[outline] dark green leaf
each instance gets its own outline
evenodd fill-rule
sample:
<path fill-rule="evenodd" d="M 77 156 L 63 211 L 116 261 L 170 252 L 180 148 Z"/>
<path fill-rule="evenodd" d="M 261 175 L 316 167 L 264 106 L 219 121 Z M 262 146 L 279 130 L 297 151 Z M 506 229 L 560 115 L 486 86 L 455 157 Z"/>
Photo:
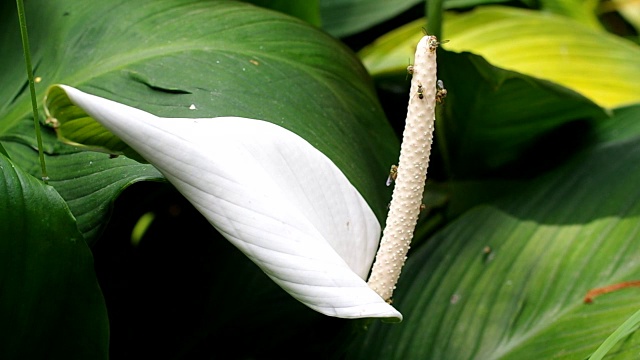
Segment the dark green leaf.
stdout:
<path fill-rule="evenodd" d="M 518 171 L 522 176 L 538 168 L 547 166 L 565 158 L 564 153 L 576 149 L 587 135 L 593 121 L 606 118 L 605 111 L 581 95 L 549 82 L 492 66 L 479 56 L 467 53 L 459 54 L 443 51 L 439 55 L 439 78 L 443 80 L 448 93 L 443 114 L 438 125 L 441 138 L 443 132 L 446 139 L 449 167 L 457 178 L 471 177 L 506 166 L 518 159 L 522 165 L 523 155 L 529 162 L 527 171 L 518 166 Z M 555 154 L 555 157 L 541 159 L 540 154 Z"/>
<path fill-rule="evenodd" d="M 510 1 L 508 0 L 444 0 L 444 7 L 447 9 L 463 8 L 489 4 L 500 3 Z M 521 2 L 527 2 L 526 0 Z"/>
<path fill-rule="evenodd" d="M 111 211 L 114 199 L 128 186 L 138 181 L 151 180 L 159 181 L 165 178 L 152 166 L 139 163 L 123 156 L 111 157 L 107 154 L 76 150 L 63 156 L 56 156 L 46 155 L 45 159 L 50 179 L 49 184 L 53 186 L 65 200 L 78 222 L 78 227 L 88 244 L 93 245 L 102 232 Z M 33 149 L 19 144 L 9 144 L 12 157 L 16 163 L 33 175 L 37 177 L 41 168 L 32 160 L 37 154 Z"/>
<path fill-rule="evenodd" d="M 52 187 L 44 185 L 15 166 L 13 162 L 0 155 L 0 237 L 0 335 L 3 340 L 0 349 L 0 359 L 108 359 L 108 321 L 104 301 L 94 273 L 92 255 L 77 229 L 75 221 L 64 201 Z"/>
<path fill-rule="evenodd" d="M 311 24 L 319 27 L 321 25 L 320 6 L 320 0 L 308 0 L 304 1 L 294 0 L 244 0 L 244 2 L 248 2 L 263 7 L 282 12 L 301 19 Z"/>
<path fill-rule="evenodd" d="M 599 122 L 596 133 L 598 137 L 597 141 L 602 142 L 621 141 L 635 137 L 640 135 L 640 121 L 637 120 L 640 118 L 640 105 L 634 105 L 616 109 L 615 108 L 613 119 L 606 121 Z"/>
<path fill-rule="evenodd" d="M 342 37 L 350 35 L 369 28 L 393 17 L 421 2 L 421 0 L 321 0 L 320 4 L 323 28 L 332 35 L 338 37 Z"/>
<path fill-rule="evenodd" d="M 590 305 L 582 301 L 590 289 L 640 279 L 640 245 L 636 239 L 640 230 L 640 168 L 634 165 L 640 161 L 640 137 L 606 142 L 573 157 L 571 161 L 548 174 L 528 183 L 513 184 L 500 192 L 484 206 L 477 207 L 461 216 L 412 254 L 394 296 L 394 304 L 406 317 L 401 325 L 375 323 L 352 354 L 354 358 L 521 359 L 582 359 L 587 357 L 626 319 L 637 311 L 639 290 L 633 287 L 598 296 Z M 616 351 L 631 357 L 640 344 L 637 336 L 631 336 Z M 635 120 L 640 119 L 640 112 L 635 110 Z"/>
<path fill-rule="evenodd" d="M 546 11 L 550 12 L 570 18 L 587 26 L 597 29 L 603 29 L 602 25 L 599 21 L 597 15 L 597 9 L 599 2 L 592 0 L 541 0 L 541 7 Z"/>
<path fill-rule="evenodd" d="M 239 116 L 267 120 L 296 132 L 330 157 L 362 193 L 382 220 L 390 190 L 383 185 L 390 165 L 395 162 L 398 146 L 379 104 L 367 73 L 353 53 L 330 37 L 309 25 L 287 16 L 246 4 L 227 1 L 208 1 L 172 0 L 102 3 L 67 0 L 54 2 L 27 2 L 27 12 L 31 24 L 35 24 L 30 30 L 36 74 L 43 79 L 37 86 L 38 96 L 43 96 L 47 86 L 62 83 L 166 117 L 194 117 Z M 16 23 L 10 14 L 4 14 L 0 27 L 0 46 L 8 56 L 0 58 L 0 67 L 17 70 L 0 72 L 0 99 L 11 99 L 0 105 L 0 136 L 9 133 L 15 138 L 17 128 L 27 131 L 21 124 L 30 114 L 28 96 L 23 89 L 25 82 L 18 69 L 23 69 Z M 88 194 L 75 194 L 78 198 Z"/>
<path fill-rule="evenodd" d="M 2 144 L 0 142 L 0 154 L 4 155 L 5 157 L 9 158 L 9 156 L 7 152 L 6 151 L 6 150 Z"/>

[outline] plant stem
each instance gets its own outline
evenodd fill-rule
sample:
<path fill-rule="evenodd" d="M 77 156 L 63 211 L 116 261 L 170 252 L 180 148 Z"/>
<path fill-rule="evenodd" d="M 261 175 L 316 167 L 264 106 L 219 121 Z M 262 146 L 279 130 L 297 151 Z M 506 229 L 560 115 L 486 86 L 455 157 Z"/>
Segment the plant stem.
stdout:
<path fill-rule="evenodd" d="M 427 33 L 435 36 L 439 39 L 441 39 L 442 17 L 442 8 L 443 0 L 426 0 L 427 24 Z"/>
<path fill-rule="evenodd" d="M 427 30 L 428 34 L 435 35 L 438 39 L 442 39 L 441 32 L 442 34 L 442 28 L 443 0 L 427 0 L 426 4 L 427 20 Z M 450 176 L 451 174 L 450 158 L 446 141 L 446 126 L 435 134 L 437 140 L 436 142 L 440 151 L 440 154 L 443 159 L 445 170 Z M 444 106 L 438 106 L 436 110 L 436 119 L 440 119 L 443 118 Z"/>
<path fill-rule="evenodd" d="M 40 163 L 41 164 L 42 178 L 45 184 L 48 183 L 48 179 L 44 156 L 43 149 L 37 104 L 34 79 L 30 53 L 26 22 L 26 18 L 24 8 L 23 0 L 16 0 L 23 48 L 25 61 L 26 65 L 31 99 L 35 130 Z"/>

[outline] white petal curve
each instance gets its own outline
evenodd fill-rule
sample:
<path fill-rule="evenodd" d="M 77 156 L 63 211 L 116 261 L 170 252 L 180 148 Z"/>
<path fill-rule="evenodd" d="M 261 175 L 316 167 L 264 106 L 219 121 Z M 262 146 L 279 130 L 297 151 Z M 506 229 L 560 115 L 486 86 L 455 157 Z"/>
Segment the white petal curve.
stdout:
<path fill-rule="evenodd" d="M 401 320 L 403 316 L 367 286 L 365 280 L 371 266 L 380 237 L 380 226 L 368 204 L 333 162 L 305 140 L 288 130 L 266 121 L 233 117 L 194 119 L 161 118 L 138 109 L 85 93 L 71 87 L 60 85 L 71 101 L 125 142 L 163 173 L 166 177 L 226 238 L 244 253 L 281 287 L 307 306 L 326 315 L 344 318 L 378 317 Z"/>

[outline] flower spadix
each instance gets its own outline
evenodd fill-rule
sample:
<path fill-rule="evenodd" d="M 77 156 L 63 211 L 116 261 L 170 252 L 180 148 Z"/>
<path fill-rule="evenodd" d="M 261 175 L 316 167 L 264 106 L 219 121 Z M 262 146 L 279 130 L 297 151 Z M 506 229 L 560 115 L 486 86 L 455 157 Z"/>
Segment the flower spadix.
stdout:
<path fill-rule="evenodd" d="M 301 137 L 277 125 L 265 121 L 235 117 L 196 119 L 158 117 L 144 111 L 86 93 L 65 85 L 56 85 L 66 93 L 68 100 L 117 136 L 158 169 L 208 220 L 219 232 L 263 270 L 269 277 L 295 298 L 314 310 L 327 315 L 344 318 L 380 317 L 401 320 L 402 315 L 368 287 L 365 281 L 378 245 L 380 225 L 367 203 L 332 161 Z"/>
<path fill-rule="evenodd" d="M 426 35 L 419 42 L 416 48 L 414 64 L 411 69 L 412 78 L 407 115 L 398 165 L 396 169 L 396 182 L 389 207 L 386 225 L 369 281 L 369 285 L 385 300 L 390 300 L 405 262 L 417 222 L 422 201 L 434 130 L 436 101 L 441 100 L 446 94 L 444 87 L 438 84 L 437 78 L 436 49 L 439 43 L 435 36 Z"/>

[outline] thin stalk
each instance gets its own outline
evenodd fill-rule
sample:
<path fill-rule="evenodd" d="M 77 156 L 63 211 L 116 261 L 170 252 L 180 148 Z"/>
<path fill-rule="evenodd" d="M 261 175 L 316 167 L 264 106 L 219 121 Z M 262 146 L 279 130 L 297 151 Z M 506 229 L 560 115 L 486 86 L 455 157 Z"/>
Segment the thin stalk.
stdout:
<path fill-rule="evenodd" d="M 427 34 L 436 36 L 439 39 L 441 39 L 442 19 L 442 10 L 443 0 L 426 0 L 427 24 Z"/>
<path fill-rule="evenodd" d="M 439 131 L 435 133 L 436 142 L 435 142 L 438 149 L 443 162 L 444 169 L 448 177 L 448 178 L 452 178 L 451 162 L 451 158 L 448 149 L 449 149 L 446 136 L 447 128 L 446 123 L 443 123 L 445 116 L 445 103 L 439 104 L 436 108 L 436 122 L 439 123 Z"/>
<path fill-rule="evenodd" d="M 36 137 L 40 163 L 41 164 L 42 178 L 45 184 L 48 183 L 48 179 L 44 156 L 40 126 L 36 99 L 34 78 L 29 45 L 26 22 L 26 18 L 24 8 L 23 0 L 16 0 L 17 2 L 18 15 L 19 19 L 21 36 L 28 78 L 32 107 Z"/>
<path fill-rule="evenodd" d="M 438 39 L 443 40 L 441 35 L 442 29 L 443 0 L 426 0 L 427 24 L 427 33 L 431 35 L 435 35 Z M 451 175 L 450 164 L 450 159 L 446 139 L 446 126 L 442 125 L 439 131 L 435 133 L 436 141 L 436 145 L 437 145 L 444 163 L 447 174 Z M 436 108 L 436 119 L 443 119 L 444 106 L 441 105 Z M 438 53 L 442 49 L 437 49 Z"/>

